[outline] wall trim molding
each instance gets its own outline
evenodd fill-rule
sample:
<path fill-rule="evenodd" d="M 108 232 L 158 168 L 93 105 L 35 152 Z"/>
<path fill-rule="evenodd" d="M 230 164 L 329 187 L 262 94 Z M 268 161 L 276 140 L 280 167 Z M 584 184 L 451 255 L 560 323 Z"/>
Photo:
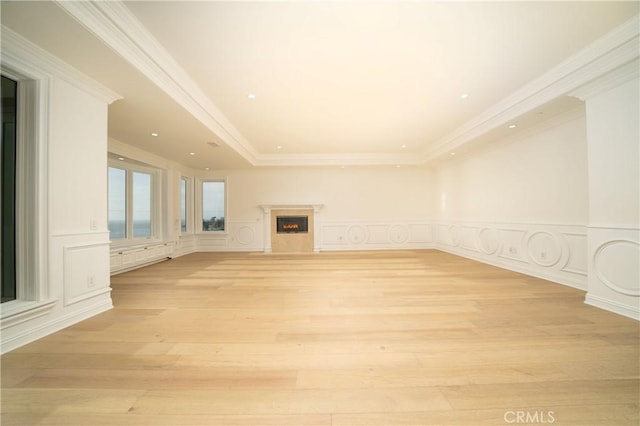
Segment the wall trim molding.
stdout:
<path fill-rule="evenodd" d="M 2 26 L 2 62 L 10 67 L 14 64 L 33 64 L 37 63 L 39 68 L 43 71 L 49 74 L 62 79 L 70 84 L 108 104 L 123 98 L 122 96 L 87 76 L 81 73 L 70 65 L 54 56 L 47 51 L 34 44 L 17 33 L 5 26 Z"/>
<path fill-rule="evenodd" d="M 605 91 L 609 90 L 634 79 L 638 78 L 640 72 L 638 58 L 607 74 L 600 77 L 576 89 L 568 94 L 584 101 L 585 101 Z"/>
<path fill-rule="evenodd" d="M 14 307 L 10 306 L 8 309 L 3 307 L 2 311 L 2 315 L 0 319 L 0 331 L 32 320 L 39 317 L 47 315 L 54 309 L 58 301 L 56 298 L 51 300 L 41 301 L 25 301 L 27 302 L 16 301 Z"/>
<path fill-rule="evenodd" d="M 587 294 L 585 298 L 585 304 L 601 309 L 619 314 L 620 315 L 631 318 L 640 322 L 640 306 L 631 306 L 607 299 L 591 294 Z"/>
<path fill-rule="evenodd" d="M 564 95 L 621 66 L 638 57 L 638 16 L 634 17 L 510 95 L 443 138 L 434 143 L 433 147 L 417 155 L 396 155 L 371 153 L 319 155 L 269 155 L 259 153 L 164 48 L 121 1 L 101 2 L 71 2 L 55 0 L 59 6 L 141 72 L 219 137 L 226 144 L 254 166 L 292 166 L 296 165 L 315 166 L 340 164 L 347 165 L 418 165 L 427 163 L 474 140 L 492 130 L 552 100 Z"/>
<path fill-rule="evenodd" d="M 587 238 L 587 227 L 580 225 L 525 224 L 506 223 L 433 221 L 435 240 L 435 248 L 450 253 L 509 270 L 540 278 L 586 291 L 588 283 Z M 492 236 L 484 242 L 483 236 Z"/>
<path fill-rule="evenodd" d="M 82 309 L 73 311 L 49 321 L 47 321 L 39 325 L 17 333 L 16 334 L 7 336 L 8 332 L 4 332 L 2 338 L 0 353 L 3 354 L 70 326 L 84 320 L 104 312 L 113 308 L 111 299 L 97 302 Z"/>
<path fill-rule="evenodd" d="M 423 154 L 423 161 L 428 162 L 459 148 L 486 133 L 556 98 L 566 95 L 600 77 L 632 61 L 639 56 L 638 39 L 640 32 L 640 23 L 637 15 L 615 29 L 524 86 L 453 132 L 434 144 L 435 148 L 429 150 Z"/>
<path fill-rule="evenodd" d="M 96 2 L 72 2 L 55 0 L 58 5 L 81 24 L 126 60 L 202 123 L 217 135 L 228 145 L 251 163 L 255 164 L 258 153 L 224 115 L 220 110 L 205 94 L 167 51 L 137 19 L 122 1 Z"/>

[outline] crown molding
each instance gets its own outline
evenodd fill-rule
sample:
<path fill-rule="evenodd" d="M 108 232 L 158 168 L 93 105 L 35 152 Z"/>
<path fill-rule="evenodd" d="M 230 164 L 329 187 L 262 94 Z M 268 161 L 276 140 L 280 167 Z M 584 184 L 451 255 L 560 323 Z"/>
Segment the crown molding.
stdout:
<path fill-rule="evenodd" d="M 362 153 L 360 154 L 283 154 L 261 155 L 257 158 L 256 166 L 363 166 L 414 166 L 423 164 L 418 156 L 409 154 L 381 153 Z"/>
<path fill-rule="evenodd" d="M 638 58 L 639 54 L 639 22 L 638 15 L 632 18 L 504 99 L 433 144 L 430 148 L 416 155 L 378 154 L 340 154 L 278 155 L 261 154 L 250 144 L 154 37 L 137 19 L 122 1 L 98 2 L 72 2 L 61 0 L 54 0 L 64 10 L 146 76 L 253 166 L 315 166 L 338 165 L 419 165 L 432 161 L 529 112 L 560 96 L 570 95 L 575 90 Z"/>
<path fill-rule="evenodd" d="M 60 59 L 3 25 L 1 29 L 2 47 L 2 64 L 11 67 L 15 67 L 21 70 L 28 70 L 36 67 L 38 71 L 61 79 L 87 93 L 108 104 L 123 98 L 120 95 L 87 76 Z"/>
<path fill-rule="evenodd" d="M 61 0 L 55 0 L 60 7 L 132 65 L 225 142 L 229 146 L 248 161 L 255 165 L 258 153 L 174 59 L 121 1 L 97 2 L 73 2 Z"/>
<path fill-rule="evenodd" d="M 636 58 L 634 61 L 630 62 L 611 72 L 586 84 L 568 94 L 583 101 L 585 101 L 594 97 L 603 92 L 623 84 L 632 80 L 638 80 L 640 73 L 640 60 Z"/>
<path fill-rule="evenodd" d="M 638 39 L 640 28 L 638 14 L 621 25 L 534 80 L 434 144 L 434 148 L 427 150 L 423 155 L 422 162 L 428 162 L 459 148 L 493 129 L 502 126 L 520 116 L 556 98 L 569 94 L 574 90 L 638 58 L 640 49 Z"/>

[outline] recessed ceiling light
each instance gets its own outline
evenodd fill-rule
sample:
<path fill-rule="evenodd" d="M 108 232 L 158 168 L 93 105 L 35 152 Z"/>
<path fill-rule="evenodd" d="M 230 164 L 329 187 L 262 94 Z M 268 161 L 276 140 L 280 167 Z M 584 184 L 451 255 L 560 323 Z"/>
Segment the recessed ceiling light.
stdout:
<path fill-rule="evenodd" d="M 460 95 L 460 98 L 464 100 L 464 99 L 468 99 L 469 98 L 469 94 L 468 93 L 464 93 Z"/>
<path fill-rule="evenodd" d="M 276 149 L 281 150 L 283 147 L 280 145 L 279 144 L 276 148 Z"/>
<path fill-rule="evenodd" d="M 401 165 L 397 165 L 394 167 L 399 168 L 401 167 Z"/>
<path fill-rule="evenodd" d="M 450 154 L 451 156 L 455 156 L 457 154 L 455 152 L 451 152 Z"/>
<path fill-rule="evenodd" d="M 512 124 L 508 126 L 509 129 L 513 129 L 517 127 L 517 126 L 516 124 Z"/>
<path fill-rule="evenodd" d="M 150 134 L 152 135 L 150 136 L 157 137 L 160 135 L 158 133 L 154 132 Z"/>
<path fill-rule="evenodd" d="M 118 157 L 118 160 L 123 161 L 126 159 L 123 157 Z"/>
<path fill-rule="evenodd" d="M 206 169 L 207 171 L 211 169 L 209 167 L 205 167 L 205 171 Z"/>
<path fill-rule="evenodd" d="M 194 156 L 195 154 L 195 152 L 190 152 L 189 155 Z"/>
<path fill-rule="evenodd" d="M 402 147 L 400 148 L 404 149 L 408 146 L 405 144 L 404 144 L 400 146 Z"/>
<path fill-rule="evenodd" d="M 248 99 L 252 100 L 256 99 L 256 95 L 253 93 L 249 93 L 247 96 Z"/>

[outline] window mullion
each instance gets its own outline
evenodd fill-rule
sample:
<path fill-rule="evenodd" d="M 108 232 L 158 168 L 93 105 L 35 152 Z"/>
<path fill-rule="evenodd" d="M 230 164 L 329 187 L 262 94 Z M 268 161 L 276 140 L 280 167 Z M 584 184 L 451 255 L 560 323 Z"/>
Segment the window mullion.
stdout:
<path fill-rule="evenodd" d="M 126 171 L 126 211 L 126 234 L 125 238 L 129 240 L 133 239 L 133 211 L 134 207 L 133 202 L 133 171 L 127 168 Z"/>

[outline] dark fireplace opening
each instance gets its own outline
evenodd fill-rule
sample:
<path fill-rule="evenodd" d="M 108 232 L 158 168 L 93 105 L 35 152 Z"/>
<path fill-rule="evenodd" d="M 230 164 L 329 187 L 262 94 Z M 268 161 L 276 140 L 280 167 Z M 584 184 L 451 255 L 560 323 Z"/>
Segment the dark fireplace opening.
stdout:
<path fill-rule="evenodd" d="M 276 216 L 277 228 L 277 233 L 308 233 L 308 216 Z"/>

